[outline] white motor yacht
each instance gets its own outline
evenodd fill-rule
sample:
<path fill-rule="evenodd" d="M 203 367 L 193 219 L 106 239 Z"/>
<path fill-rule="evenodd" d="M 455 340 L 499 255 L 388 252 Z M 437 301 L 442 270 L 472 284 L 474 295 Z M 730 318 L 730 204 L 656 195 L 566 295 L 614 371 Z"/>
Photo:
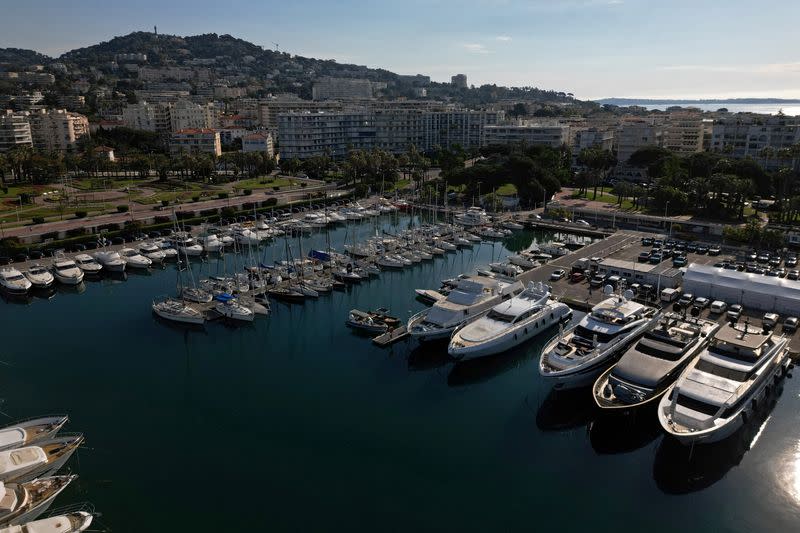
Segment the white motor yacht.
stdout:
<path fill-rule="evenodd" d="M 180 254 L 189 257 L 197 257 L 203 255 L 203 247 L 197 243 L 186 233 L 177 233 L 171 239 L 172 243 Z"/>
<path fill-rule="evenodd" d="M 121 248 L 120 253 L 129 268 L 144 269 L 150 268 L 152 265 L 152 260 L 144 256 L 134 249 L 130 248 Z"/>
<path fill-rule="evenodd" d="M 23 524 L 34 520 L 48 509 L 54 500 L 77 476 L 72 475 L 68 476 L 58 476 L 41 478 L 25 483 L 0 483 L 0 525 L 4 527 Z"/>
<path fill-rule="evenodd" d="M 26 295 L 32 286 L 31 282 L 18 270 L 13 267 L 3 267 L 0 271 L 0 287 L 7 293 L 13 295 Z"/>
<path fill-rule="evenodd" d="M 166 259 L 167 255 L 163 249 L 155 243 L 149 242 L 145 242 L 140 245 L 138 249 L 139 253 L 154 263 L 159 264 L 163 263 Z"/>
<path fill-rule="evenodd" d="M 65 435 L 42 441 L 34 445 L 4 451 L 0 451 L 0 482 L 7 483 L 23 483 L 39 477 L 45 477 L 54 473 L 61 468 L 84 441 L 83 435 Z"/>
<path fill-rule="evenodd" d="M 67 416 L 63 415 L 30 419 L 18 422 L 0 429 L 0 451 L 31 445 L 52 437 L 58 433 L 69 420 Z"/>
<path fill-rule="evenodd" d="M 252 322 L 254 320 L 255 314 L 251 309 L 240 303 L 234 298 L 218 302 L 214 309 L 224 317 L 233 320 L 248 322 Z"/>
<path fill-rule="evenodd" d="M 721 327 L 704 351 L 685 368 L 676 382 L 663 396 L 658 407 L 658 418 L 664 430 L 683 444 L 717 442 L 729 436 L 746 423 L 766 395 L 766 390 L 777 376 L 787 368 L 790 362 L 787 353 L 789 339 L 783 336 L 777 336 L 771 331 L 751 327 L 746 323 L 739 326 L 727 323 Z"/>
<path fill-rule="evenodd" d="M 102 272 L 103 266 L 98 263 L 94 258 L 87 254 L 77 254 L 74 259 L 77 265 L 86 276 L 97 276 Z"/>
<path fill-rule="evenodd" d="M 479 207 L 471 207 L 466 212 L 454 216 L 454 220 L 456 224 L 469 227 L 481 226 L 490 222 L 485 210 Z"/>
<path fill-rule="evenodd" d="M 635 341 L 647 330 L 651 328 L 651 323 L 658 320 L 659 315 L 656 309 L 633 301 L 631 290 L 622 295 L 612 295 L 613 289 L 607 285 L 604 291 L 609 297 L 593 307 L 591 312 L 582 319 L 579 324 L 555 337 L 544 349 L 540 358 L 539 371 L 542 376 L 555 382 L 555 389 L 566 389 L 590 385 L 606 367 L 617 360 L 628 346 Z"/>
<path fill-rule="evenodd" d="M 404 262 L 398 258 L 394 257 L 391 255 L 383 255 L 377 259 L 377 263 L 381 268 L 392 269 L 402 269 L 406 266 Z"/>
<path fill-rule="evenodd" d="M 163 297 L 153 301 L 152 306 L 152 310 L 157 316 L 170 321 L 182 323 L 199 325 L 204 323 L 205 319 L 202 313 L 181 300 L 167 297 Z"/>
<path fill-rule="evenodd" d="M 42 519 L 26 522 L 20 525 L 16 525 L 0 528 L 0 533 L 78 533 L 87 530 L 90 526 L 93 520 L 93 515 L 85 510 L 56 515 Z"/>
<path fill-rule="evenodd" d="M 104 269 L 109 272 L 124 272 L 126 267 L 126 262 L 117 251 L 111 250 L 98 250 L 93 255 L 94 259 L 103 266 Z"/>
<path fill-rule="evenodd" d="M 519 230 L 523 230 L 525 227 L 521 224 L 513 220 L 508 220 L 502 224 L 503 228 L 516 231 Z"/>
<path fill-rule="evenodd" d="M 414 315 L 409 319 L 407 327 L 412 337 L 422 341 L 449 339 L 454 330 L 466 322 L 482 314 L 501 301 L 509 299 L 525 290 L 520 282 L 505 282 L 489 278 L 471 277 L 459 280 L 455 288 L 451 291 L 445 299 L 436 302 L 432 307 Z"/>
<path fill-rule="evenodd" d="M 598 407 L 605 409 L 632 409 L 658 400 L 675 381 L 684 368 L 705 348 L 720 326 L 717 322 L 695 318 L 686 318 L 674 313 L 668 313 L 623 354 L 619 361 L 596 380 L 593 389 L 593 395 Z"/>
<path fill-rule="evenodd" d="M 454 332 L 449 344 L 448 353 L 456 358 L 465 359 L 501 353 L 536 337 L 553 326 L 568 321 L 572 315 L 571 309 L 565 304 L 550 299 L 550 288 L 544 284 L 531 282 L 523 292 L 512 298 L 496 305 L 485 315 L 464 325 Z"/>
<path fill-rule="evenodd" d="M 67 285 L 78 285 L 84 280 L 84 274 L 75 261 L 65 256 L 64 254 L 58 253 L 54 258 L 52 265 L 52 271 L 56 280 L 60 283 Z"/>
<path fill-rule="evenodd" d="M 165 255 L 165 260 L 177 260 L 179 256 L 179 253 L 176 247 L 173 246 L 172 243 L 163 239 L 158 239 L 152 242 L 156 246 L 158 246 Z"/>
<path fill-rule="evenodd" d="M 234 231 L 234 237 L 237 243 L 242 244 L 257 245 L 261 242 L 261 238 L 254 232 L 249 229 L 245 228 L 240 228 Z"/>
<path fill-rule="evenodd" d="M 198 242 L 203 248 L 207 253 L 213 253 L 221 251 L 224 247 L 223 243 L 216 234 L 209 234 L 198 238 Z"/>
<path fill-rule="evenodd" d="M 37 263 L 30 266 L 24 273 L 25 277 L 29 280 L 33 288 L 39 289 L 43 289 L 51 287 L 55 280 L 53 275 L 43 266 Z"/>

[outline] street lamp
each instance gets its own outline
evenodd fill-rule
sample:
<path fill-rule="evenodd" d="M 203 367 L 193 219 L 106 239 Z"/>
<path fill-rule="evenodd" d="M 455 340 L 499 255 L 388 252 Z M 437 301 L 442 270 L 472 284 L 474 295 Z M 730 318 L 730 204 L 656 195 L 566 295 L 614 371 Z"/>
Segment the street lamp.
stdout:
<path fill-rule="evenodd" d="M 664 217 L 665 219 L 664 224 L 665 222 L 665 227 L 666 229 L 667 220 L 667 216 L 669 204 L 671 202 L 667 201 L 665 205 L 665 212 Z M 669 227 L 668 237 L 671 237 L 671 223 Z"/>

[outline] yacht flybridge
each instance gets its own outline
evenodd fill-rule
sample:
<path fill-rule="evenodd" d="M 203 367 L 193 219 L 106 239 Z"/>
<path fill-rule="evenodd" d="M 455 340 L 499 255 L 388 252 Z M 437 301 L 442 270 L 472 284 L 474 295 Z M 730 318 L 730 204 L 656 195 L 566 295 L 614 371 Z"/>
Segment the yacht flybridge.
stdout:
<path fill-rule="evenodd" d="M 744 424 L 766 394 L 766 389 L 784 368 L 788 367 L 789 361 L 787 354 L 788 338 L 775 336 L 771 330 L 754 328 L 746 323 L 740 326 L 729 324 L 722 326 L 705 350 L 687 366 L 676 382 L 661 399 L 658 409 L 659 420 L 664 430 L 685 445 L 697 442 L 712 443 L 728 437 Z"/>
<path fill-rule="evenodd" d="M 661 397 L 674 382 L 682 371 L 707 345 L 720 326 L 717 322 L 696 318 L 687 318 L 675 313 L 670 313 L 665 315 L 630 348 L 626 351 L 618 362 L 598 378 L 593 387 L 593 395 L 598 407 L 605 409 L 630 409 L 653 402 Z"/>
<path fill-rule="evenodd" d="M 467 359 L 503 352 L 536 337 L 554 325 L 568 321 L 572 314 L 571 309 L 565 304 L 550 299 L 550 288 L 544 284 L 531 282 L 525 290 L 518 295 L 494 306 L 486 315 L 466 324 L 454 332 L 448 348 L 448 353 L 456 358 Z"/>
<path fill-rule="evenodd" d="M 477 207 L 470 207 L 466 212 L 454 216 L 454 222 L 457 224 L 468 227 L 481 226 L 489 223 L 490 221 L 484 209 Z"/>
<path fill-rule="evenodd" d="M 53 275 L 58 282 L 67 285 L 78 285 L 84 280 L 84 274 L 75 261 L 60 252 L 55 255 L 52 265 Z"/>
<path fill-rule="evenodd" d="M 456 328 L 470 320 L 486 312 L 498 303 L 511 298 L 522 292 L 525 287 L 518 281 L 508 282 L 486 277 L 477 276 L 460 280 L 454 289 L 450 292 L 446 298 L 435 303 L 432 307 L 414 315 L 409 319 L 407 328 L 413 338 L 424 341 L 429 340 L 448 339 Z"/>
<path fill-rule="evenodd" d="M 575 388 L 591 384 L 606 367 L 617 359 L 630 344 L 635 341 L 657 321 L 660 316 L 656 309 L 633 301 L 631 290 L 619 295 L 611 295 L 613 291 L 610 286 L 605 286 L 604 293 L 610 296 L 593 307 L 591 312 L 584 317 L 578 325 L 554 338 L 544 349 L 540 358 L 539 371 L 543 377 L 553 380 L 557 389 Z"/>

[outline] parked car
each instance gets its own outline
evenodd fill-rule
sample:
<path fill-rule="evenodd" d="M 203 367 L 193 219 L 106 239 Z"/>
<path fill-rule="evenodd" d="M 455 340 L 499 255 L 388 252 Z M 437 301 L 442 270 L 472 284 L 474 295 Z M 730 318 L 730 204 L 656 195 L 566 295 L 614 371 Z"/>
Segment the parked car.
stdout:
<path fill-rule="evenodd" d="M 14 256 L 14 262 L 20 263 L 23 262 L 28 261 L 29 259 L 28 255 L 24 253 L 19 253 Z"/>
<path fill-rule="evenodd" d="M 570 281 L 574 283 L 580 282 L 584 280 L 585 280 L 586 277 L 583 271 L 577 271 L 573 272 L 570 276 Z"/>
<path fill-rule="evenodd" d="M 726 302 L 720 300 L 716 300 L 711 303 L 710 308 L 710 313 L 717 314 L 721 314 L 727 311 L 727 306 Z"/>
<path fill-rule="evenodd" d="M 694 298 L 692 293 L 683 293 L 679 299 L 678 298 L 678 303 L 682 306 L 686 307 L 690 305 L 692 302 Z"/>
<path fill-rule="evenodd" d="M 771 328 L 775 328 L 779 321 L 780 316 L 776 313 L 765 313 L 762 320 L 762 324 Z"/>
<path fill-rule="evenodd" d="M 590 227 L 591 225 L 590 223 L 582 219 L 580 219 L 575 221 L 575 224 L 583 226 Z"/>
<path fill-rule="evenodd" d="M 634 294 L 635 295 L 639 295 L 642 289 L 642 286 L 638 283 L 633 283 L 628 287 Z"/>
<path fill-rule="evenodd" d="M 780 257 L 771 257 L 769 261 L 769 265 L 773 267 L 779 267 L 781 263 L 781 261 Z"/>
<path fill-rule="evenodd" d="M 639 295 L 644 298 L 653 298 L 656 294 L 654 285 L 648 284 L 642 284 L 639 291 Z"/>
<path fill-rule="evenodd" d="M 552 281 L 557 281 L 562 279 L 566 275 L 566 271 L 563 269 L 558 269 L 554 271 L 553 271 L 550 277 L 551 282 Z"/>
<path fill-rule="evenodd" d="M 663 241 L 660 239 L 654 239 L 652 243 L 652 246 L 655 248 L 661 248 L 663 245 Z"/>
<path fill-rule="evenodd" d="M 606 284 L 610 285 L 614 288 L 616 289 L 619 285 L 621 281 L 621 277 L 616 275 L 612 275 L 606 279 Z"/>
<path fill-rule="evenodd" d="M 649 263 L 653 264 L 657 264 L 661 262 L 663 259 L 663 255 L 659 252 L 653 252 L 649 258 Z"/>
<path fill-rule="evenodd" d="M 796 257 L 790 256 L 788 256 L 785 261 L 784 263 L 786 267 L 792 268 L 796 266 L 798 262 Z"/>
<path fill-rule="evenodd" d="M 783 325 L 783 332 L 793 332 L 797 330 L 798 326 L 798 318 L 791 316 L 785 319 Z"/>
<path fill-rule="evenodd" d="M 703 309 L 709 306 L 710 302 L 708 298 L 703 297 L 699 297 L 694 300 L 694 306 L 698 307 L 699 309 Z"/>
<path fill-rule="evenodd" d="M 592 288 L 598 288 L 604 285 L 605 279 L 602 275 L 596 275 L 591 278 L 589 283 Z"/>
<path fill-rule="evenodd" d="M 653 245 L 653 239 L 651 238 L 645 237 L 641 239 L 641 243 L 643 246 L 647 246 L 649 247 Z"/>
<path fill-rule="evenodd" d="M 708 253 L 709 249 L 707 246 L 703 245 L 699 245 L 697 248 L 697 249 L 696 253 L 700 254 L 704 254 Z"/>
<path fill-rule="evenodd" d="M 677 256 L 673 258 L 672 262 L 674 267 L 678 268 L 686 266 L 688 262 L 685 256 Z"/>
<path fill-rule="evenodd" d="M 696 243 L 689 243 L 686 247 L 687 252 L 694 253 L 696 253 L 698 247 Z"/>
<path fill-rule="evenodd" d="M 727 311 L 727 317 L 730 319 L 734 319 L 738 320 L 743 312 L 743 307 L 739 304 L 732 304 Z"/>
<path fill-rule="evenodd" d="M 650 258 L 651 254 L 651 253 L 647 251 L 642 251 L 638 256 L 638 261 L 641 262 L 648 262 Z"/>
<path fill-rule="evenodd" d="M 798 280 L 800 277 L 800 271 L 796 269 L 795 269 L 788 271 L 786 278 L 792 280 Z"/>
<path fill-rule="evenodd" d="M 721 249 L 717 246 L 710 246 L 708 250 L 708 254 L 712 256 L 716 256 L 720 254 L 721 253 Z"/>

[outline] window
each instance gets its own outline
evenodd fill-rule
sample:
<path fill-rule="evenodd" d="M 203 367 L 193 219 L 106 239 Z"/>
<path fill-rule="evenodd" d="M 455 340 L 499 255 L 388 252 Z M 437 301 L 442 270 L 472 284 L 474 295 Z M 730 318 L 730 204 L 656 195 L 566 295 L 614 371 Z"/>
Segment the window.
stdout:
<path fill-rule="evenodd" d="M 697 370 L 735 381 L 742 382 L 747 381 L 749 377 L 749 373 L 745 371 L 736 370 L 720 366 L 705 360 L 700 359 L 696 366 Z"/>
<path fill-rule="evenodd" d="M 719 406 L 714 405 L 680 394 L 679 393 L 677 400 L 677 404 L 692 410 L 711 416 L 716 414 L 719 410 Z"/>

